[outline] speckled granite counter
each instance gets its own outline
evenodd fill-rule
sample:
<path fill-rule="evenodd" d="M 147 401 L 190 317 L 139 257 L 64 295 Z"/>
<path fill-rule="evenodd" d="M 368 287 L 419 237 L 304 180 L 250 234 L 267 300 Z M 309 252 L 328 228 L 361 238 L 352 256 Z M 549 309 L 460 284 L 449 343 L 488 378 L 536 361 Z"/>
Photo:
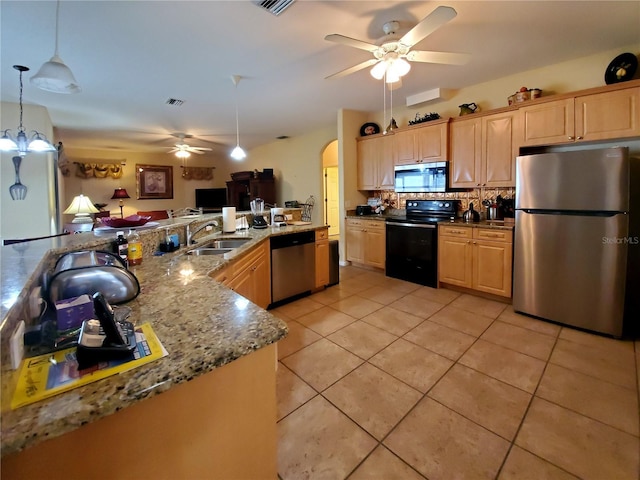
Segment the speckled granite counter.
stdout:
<path fill-rule="evenodd" d="M 263 242 L 270 236 L 317 229 L 319 224 L 239 232 L 233 235 L 216 233 L 210 238 L 248 237 L 253 240 L 224 256 L 189 256 L 180 251 L 159 257 L 145 256 L 143 263 L 131 269 L 140 281 L 142 294 L 125 305 L 133 310 L 129 320 L 136 324 L 150 322 L 169 356 L 138 368 L 13 411 L 6 408 L 13 391 L 15 375 L 3 358 L 2 371 L 3 406 L 2 419 L 2 454 L 19 451 L 48 438 L 53 438 L 126 408 L 145 398 L 151 397 L 277 341 L 287 334 L 286 324 L 266 311 L 243 299 L 238 294 L 214 281 L 209 275 Z M 104 246 L 106 240 L 87 233 L 2 247 L 1 246 L 3 305 L 3 325 L 6 329 L 8 307 L 24 295 L 23 287 L 37 280 L 38 272 L 52 263 L 62 253 L 82 249 L 98 249 Z M 163 232 L 166 225 L 159 227 Z"/>

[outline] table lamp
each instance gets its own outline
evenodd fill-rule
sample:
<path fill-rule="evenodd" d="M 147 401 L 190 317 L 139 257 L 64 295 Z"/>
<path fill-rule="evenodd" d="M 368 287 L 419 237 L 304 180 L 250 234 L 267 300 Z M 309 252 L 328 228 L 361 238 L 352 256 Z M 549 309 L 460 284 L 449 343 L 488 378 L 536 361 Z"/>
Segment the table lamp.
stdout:
<path fill-rule="evenodd" d="M 119 199 L 119 205 L 121 213 L 121 218 L 123 218 L 123 199 L 128 198 L 130 198 L 125 188 L 118 188 L 114 190 L 114 193 L 111 199 Z"/>
<path fill-rule="evenodd" d="M 81 194 L 75 197 L 67 209 L 62 213 L 67 214 L 75 214 L 75 216 L 71 223 L 93 223 L 93 219 L 88 214 L 100 212 L 93 204 L 90 198 Z"/>

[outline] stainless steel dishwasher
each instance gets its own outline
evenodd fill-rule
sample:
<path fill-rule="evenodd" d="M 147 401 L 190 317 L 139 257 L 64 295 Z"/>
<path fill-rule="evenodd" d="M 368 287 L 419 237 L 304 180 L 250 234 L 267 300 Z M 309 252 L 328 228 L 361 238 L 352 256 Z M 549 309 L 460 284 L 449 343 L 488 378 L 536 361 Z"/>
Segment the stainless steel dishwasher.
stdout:
<path fill-rule="evenodd" d="M 310 231 L 270 237 L 271 250 L 271 279 L 272 305 L 282 303 L 286 300 L 311 291 L 315 285 L 315 231 Z"/>

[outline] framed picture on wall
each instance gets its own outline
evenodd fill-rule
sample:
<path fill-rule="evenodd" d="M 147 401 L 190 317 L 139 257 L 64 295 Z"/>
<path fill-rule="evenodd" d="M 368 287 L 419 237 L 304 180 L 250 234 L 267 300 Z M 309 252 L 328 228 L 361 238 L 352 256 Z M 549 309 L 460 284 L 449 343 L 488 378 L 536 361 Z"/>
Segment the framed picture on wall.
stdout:
<path fill-rule="evenodd" d="M 173 166 L 168 166 L 148 165 L 136 164 L 136 173 L 137 199 L 173 199 Z"/>

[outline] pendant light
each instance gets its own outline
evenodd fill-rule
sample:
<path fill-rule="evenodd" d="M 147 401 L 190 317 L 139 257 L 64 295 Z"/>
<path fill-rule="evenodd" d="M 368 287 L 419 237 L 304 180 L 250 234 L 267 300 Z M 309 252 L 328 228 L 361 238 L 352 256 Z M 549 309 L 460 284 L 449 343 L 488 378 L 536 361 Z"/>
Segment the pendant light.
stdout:
<path fill-rule="evenodd" d="M 61 93 L 68 94 L 79 93 L 81 89 L 69 67 L 66 66 L 58 54 L 58 38 L 59 12 L 60 0 L 58 0 L 56 6 L 55 44 L 55 49 L 54 54 L 48 62 L 44 63 L 36 75 L 32 76 L 30 80 L 33 85 L 43 90 L 55 93 Z"/>
<path fill-rule="evenodd" d="M 238 84 L 242 77 L 238 75 L 233 75 L 232 80 L 235 86 L 235 96 L 236 118 L 236 122 L 237 140 L 236 147 L 232 151 L 230 155 L 233 159 L 238 161 L 242 160 L 246 158 L 246 154 L 244 150 L 240 147 L 239 140 L 239 128 L 238 109 L 237 88 Z"/>
<path fill-rule="evenodd" d="M 19 71 L 20 86 L 19 97 L 20 116 L 19 117 L 19 126 L 17 130 L 17 134 L 15 139 L 11 136 L 9 129 L 4 130 L 0 142 L 0 151 L 17 151 L 19 156 L 23 157 L 29 152 L 53 152 L 57 149 L 47 140 L 45 135 L 35 130 L 31 132 L 31 138 L 28 138 L 23 124 L 23 84 L 22 75 L 24 71 L 29 71 L 28 67 L 20 65 L 14 65 L 13 68 Z"/>

